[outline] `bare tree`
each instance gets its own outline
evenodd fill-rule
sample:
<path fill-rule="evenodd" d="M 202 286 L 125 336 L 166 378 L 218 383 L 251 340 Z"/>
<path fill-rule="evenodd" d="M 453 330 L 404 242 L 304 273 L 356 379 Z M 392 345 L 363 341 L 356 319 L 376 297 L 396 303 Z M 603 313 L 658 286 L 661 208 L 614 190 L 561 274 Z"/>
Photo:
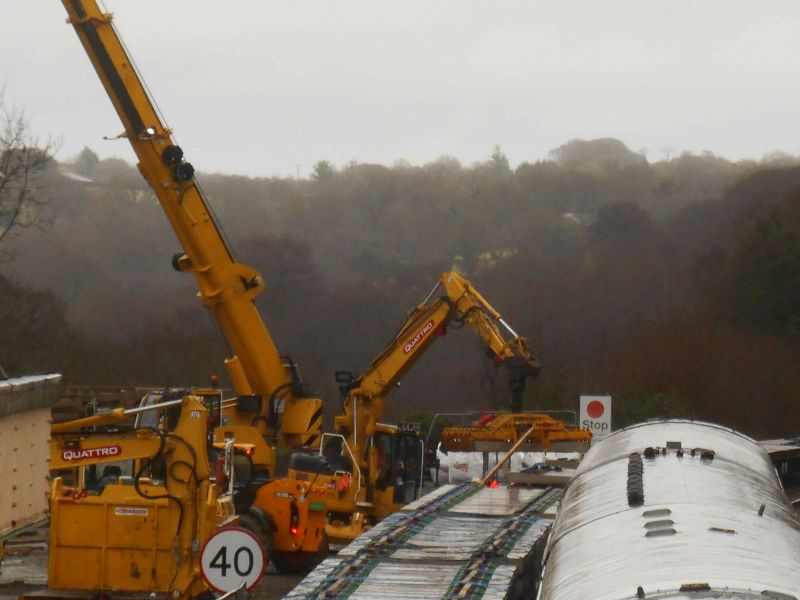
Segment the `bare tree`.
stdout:
<path fill-rule="evenodd" d="M 35 196 L 36 180 L 51 159 L 55 148 L 54 142 L 49 139 L 41 144 L 32 133 L 28 122 L 23 111 L 5 102 L 4 90 L 0 87 L 0 244 L 14 229 L 41 226 L 45 223 L 40 208 L 45 202 Z"/>

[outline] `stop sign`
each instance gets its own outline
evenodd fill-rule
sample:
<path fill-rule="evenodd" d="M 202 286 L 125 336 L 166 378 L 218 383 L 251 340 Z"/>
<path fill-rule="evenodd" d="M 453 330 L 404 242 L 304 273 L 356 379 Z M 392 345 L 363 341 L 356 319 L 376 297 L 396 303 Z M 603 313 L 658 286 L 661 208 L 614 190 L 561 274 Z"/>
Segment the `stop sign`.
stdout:
<path fill-rule="evenodd" d="M 589 429 L 592 433 L 594 439 L 600 439 L 611 432 L 611 396 L 580 396 L 580 402 L 579 424 L 581 428 Z"/>

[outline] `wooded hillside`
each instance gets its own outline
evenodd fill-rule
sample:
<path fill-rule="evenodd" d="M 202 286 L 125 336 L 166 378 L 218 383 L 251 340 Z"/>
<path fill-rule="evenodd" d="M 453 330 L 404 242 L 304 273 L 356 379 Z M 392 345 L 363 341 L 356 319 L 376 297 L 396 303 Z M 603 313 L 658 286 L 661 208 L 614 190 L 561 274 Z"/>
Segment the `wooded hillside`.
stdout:
<path fill-rule="evenodd" d="M 464 166 L 448 156 L 423 166 L 351 164 L 338 169 L 322 160 L 309 181 L 200 174 L 199 178 L 239 259 L 263 272 L 268 286 L 258 303 L 280 350 L 300 363 L 304 378 L 326 399 L 329 416 L 339 410 L 333 369 L 362 370 L 384 345 L 408 311 L 428 294 L 440 273 L 454 267 L 468 277 L 520 334 L 527 336 L 542 362 L 542 374 L 525 399 L 529 408 L 575 408 L 580 393 L 609 393 L 614 396 L 616 425 L 657 416 L 692 416 L 732 425 L 758 436 L 797 432 L 800 427 L 800 195 L 800 169 L 782 155 L 760 163 L 733 163 L 707 153 L 651 163 L 616 140 L 572 141 L 552 152 L 551 160 L 522 164 L 514 170 L 498 147 L 483 164 Z M 60 370 L 69 382 L 156 385 L 205 384 L 211 372 L 221 372 L 225 345 L 195 295 L 193 279 L 172 270 L 170 260 L 179 247 L 157 203 L 134 167 L 118 160 L 99 160 L 88 148 L 72 163 L 52 164 L 39 183 L 49 226 L 19 233 L 4 243 L 7 257 L 0 265 L 0 364 L 9 374 Z M 440 340 L 392 395 L 391 414 L 397 418 L 420 412 L 504 407 L 508 399 L 498 373 L 487 363 L 472 333 L 461 329 Z"/>

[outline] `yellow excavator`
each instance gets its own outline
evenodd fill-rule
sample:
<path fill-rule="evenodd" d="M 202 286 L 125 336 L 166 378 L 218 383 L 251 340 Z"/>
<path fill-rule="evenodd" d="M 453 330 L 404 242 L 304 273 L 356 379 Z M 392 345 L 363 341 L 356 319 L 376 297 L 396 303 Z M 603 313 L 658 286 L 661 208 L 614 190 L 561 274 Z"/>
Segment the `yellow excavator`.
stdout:
<path fill-rule="evenodd" d="M 220 422 L 214 433 L 218 443 L 230 440 L 253 445 L 253 463 L 264 481 L 276 479 L 277 452 L 287 454 L 292 447 L 319 445 L 322 419 L 322 401 L 306 391 L 293 360 L 280 355 L 254 304 L 254 297 L 264 289 L 263 277 L 251 268 L 236 261 L 194 176 L 194 170 L 166 127 L 113 26 L 111 14 L 102 13 L 95 0 L 62 0 L 72 24 L 125 128 L 120 137 L 126 137 L 138 158 L 138 169 L 153 190 L 184 250 L 173 258 L 173 266 L 179 271 L 194 274 L 202 303 L 212 312 L 227 342 L 230 354 L 224 363 L 237 398 L 224 403 Z M 283 559 L 294 565 L 299 557 L 324 549 L 324 508 L 312 481 L 291 480 L 251 493 L 242 520 L 253 527 L 279 567 Z M 286 498 L 290 499 L 290 511 L 281 509 Z"/>
<path fill-rule="evenodd" d="M 210 591 L 198 568 L 198 555 L 203 545 L 218 529 L 237 524 L 232 495 L 215 482 L 208 458 L 211 433 L 206 404 L 199 396 L 187 395 L 182 398 L 127 410 L 119 410 L 51 426 L 50 467 L 57 474 L 68 475 L 70 482 L 58 475 L 52 481 L 50 499 L 50 530 L 47 590 L 21 598 L 89 598 L 146 594 L 153 598 L 190 599 Z M 153 416 L 151 427 L 131 427 L 125 425 L 132 416 L 145 413 Z M 177 416 L 172 427 L 167 426 L 166 410 Z"/>
<path fill-rule="evenodd" d="M 538 361 L 532 355 L 524 338 L 516 334 L 471 283 L 456 272 L 446 272 L 425 300 L 412 311 L 401 328 L 362 374 L 357 377 L 347 372 L 336 372 L 343 396 L 343 413 L 334 418 L 335 433 L 325 435 L 318 455 L 293 454 L 289 477 L 305 481 L 314 480 L 325 485 L 328 514 L 327 534 L 332 543 L 347 543 L 373 524 L 417 497 L 421 486 L 423 450 L 418 427 L 407 425 L 392 426 L 379 423 L 384 411 L 387 396 L 434 342 L 446 334 L 448 327 L 467 326 L 478 335 L 494 363 L 507 371 L 513 402 L 520 405 L 527 379 L 539 373 Z"/>

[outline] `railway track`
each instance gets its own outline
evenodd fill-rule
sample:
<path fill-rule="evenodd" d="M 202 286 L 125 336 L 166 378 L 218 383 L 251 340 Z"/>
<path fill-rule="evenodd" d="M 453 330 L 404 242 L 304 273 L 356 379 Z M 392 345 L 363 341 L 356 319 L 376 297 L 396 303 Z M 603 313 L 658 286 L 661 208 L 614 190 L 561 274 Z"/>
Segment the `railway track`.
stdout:
<path fill-rule="evenodd" d="M 555 487 L 521 488 L 484 488 L 469 483 L 456 486 L 445 486 L 384 520 L 333 558 L 327 559 L 299 584 L 286 598 L 290 600 L 319 600 L 331 598 L 402 598 L 406 600 L 423 600 L 444 598 L 491 599 L 531 597 L 539 575 L 538 567 L 552 520 L 552 508 L 560 498 L 561 490 Z"/>

